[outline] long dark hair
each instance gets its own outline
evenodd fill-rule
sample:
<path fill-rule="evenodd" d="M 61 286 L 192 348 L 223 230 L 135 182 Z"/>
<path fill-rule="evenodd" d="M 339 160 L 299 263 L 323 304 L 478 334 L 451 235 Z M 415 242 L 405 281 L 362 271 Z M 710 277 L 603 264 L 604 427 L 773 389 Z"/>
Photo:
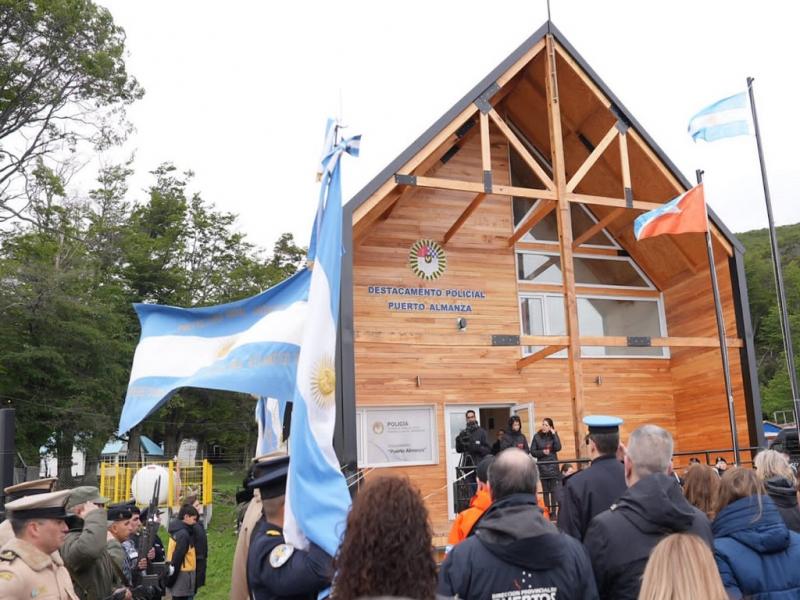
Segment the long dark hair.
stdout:
<path fill-rule="evenodd" d="M 334 562 L 335 574 L 332 592 L 332 600 L 353 600 L 366 596 L 398 596 L 421 600 L 434 600 L 437 578 L 432 542 L 432 531 L 428 518 L 428 512 L 419 491 L 404 477 L 382 476 L 370 480 L 356 497 L 347 519 L 347 530 Z"/>

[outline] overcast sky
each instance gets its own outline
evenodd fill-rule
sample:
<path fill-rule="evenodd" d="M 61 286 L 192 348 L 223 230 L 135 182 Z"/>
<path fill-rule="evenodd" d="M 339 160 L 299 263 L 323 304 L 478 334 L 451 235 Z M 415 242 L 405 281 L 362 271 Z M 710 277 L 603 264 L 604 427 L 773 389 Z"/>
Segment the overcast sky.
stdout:
<path fill-rule="evenodd" d="M 127 32 L 128 67 L 147 91 L 128 113 L 137 130 L 123 152 L 135 151 L 137 176 L 132 182 L 131 198 L 141 199 L 151 179 L 147 172 L 164 160 L 197 173 L 192 188 L 223 210 L 240 214 L 239 226 L 259 245 L 269 248 L 282 232 L 292 231 L 300 243 L 307 244 L 318 192 L 314 179 L 326 117 L 340 115 L 350 134 L 362 133 L 362 157 L 344 159 L 344 197 L 348 200 L 546 20 L 546 0 L 508 1 L 436 0 L 307 2 L 99 0 Z M 685 132 L 689 117 L 708 104 L 744 89 L 747 75 L 753 78 L 777 224 L 800 222 L 798 146 L 800 123 L 797 118 L 800 4 L 787 2 L 673 0 L 669 2 L 573 0 L 551 0 L 553 22 L 692 182 L 695 168 L 705 168 L 709 203 L 734 232 L 767 225 L 754 138 L 739 138 L 708 144 L 694 144 Z"/>

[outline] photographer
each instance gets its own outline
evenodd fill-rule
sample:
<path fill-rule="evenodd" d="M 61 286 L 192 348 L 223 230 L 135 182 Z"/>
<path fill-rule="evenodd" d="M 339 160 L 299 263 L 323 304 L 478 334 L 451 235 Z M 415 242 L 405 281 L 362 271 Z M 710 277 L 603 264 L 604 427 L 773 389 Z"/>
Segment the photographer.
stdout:
<path fill-rule="evenodd" d="M 491 448 L 488 443 L 485 430 L 478 425 L 475 410 L 470 409 L 466 411 L 466 428 L 460 432 L 456 439 L 456 451 L 463 455 L 459 467 L 474 467 L 467 474 L 466 479 L 470 487 L 470 496 L 474 495 L 477 489 L 477 482 L 475 478 L 475 468 L 482 458 L 491 453 Z"/>

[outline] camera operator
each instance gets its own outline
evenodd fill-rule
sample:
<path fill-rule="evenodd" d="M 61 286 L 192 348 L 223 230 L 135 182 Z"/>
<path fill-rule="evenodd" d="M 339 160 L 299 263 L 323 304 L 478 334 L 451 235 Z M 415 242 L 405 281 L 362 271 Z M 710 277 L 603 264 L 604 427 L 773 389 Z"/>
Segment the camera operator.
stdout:
<path fill-rule="evenodd" d="M 481 459 L 491 453 L 491 448 L 488 443 L 486 432 L 478 423 L 475 411 L 471 409 L 466 411 L 466 428 L 461 431 L 456 439 L 456 451 L 462 454 L 461 467 L 469 466 L 474 467 L 482 460 Z M 466 478 L 470 485 L 471 494 L 473 494 L 477 488 L 477 483 L 475 479 L 475 473 L 473 468 L 468 474 Z"/>

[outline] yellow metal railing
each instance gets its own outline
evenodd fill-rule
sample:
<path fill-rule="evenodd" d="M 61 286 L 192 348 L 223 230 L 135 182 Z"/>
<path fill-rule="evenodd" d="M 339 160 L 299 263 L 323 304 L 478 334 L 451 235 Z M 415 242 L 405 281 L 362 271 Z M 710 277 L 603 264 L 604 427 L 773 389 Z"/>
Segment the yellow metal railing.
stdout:
<path fill-rule="evenodd" d="M 142 467 L 155 464 L 164 467 L 167 473 L 167 482 L 162 481 L 162 486 L 166 483 L 166 501 L 159 506 L 167 508 L 176 508 L 190 495 L 194 496 L 205 506 L 213 505 L 213 465 L 206 459 L 199 461 L 186 462 L 166 461 L 130 462 L 100 462 L 100 495 L 107 497 L 111 503 L 124 502 L 132 497 L 132 482 L 135 475 Z"/>

